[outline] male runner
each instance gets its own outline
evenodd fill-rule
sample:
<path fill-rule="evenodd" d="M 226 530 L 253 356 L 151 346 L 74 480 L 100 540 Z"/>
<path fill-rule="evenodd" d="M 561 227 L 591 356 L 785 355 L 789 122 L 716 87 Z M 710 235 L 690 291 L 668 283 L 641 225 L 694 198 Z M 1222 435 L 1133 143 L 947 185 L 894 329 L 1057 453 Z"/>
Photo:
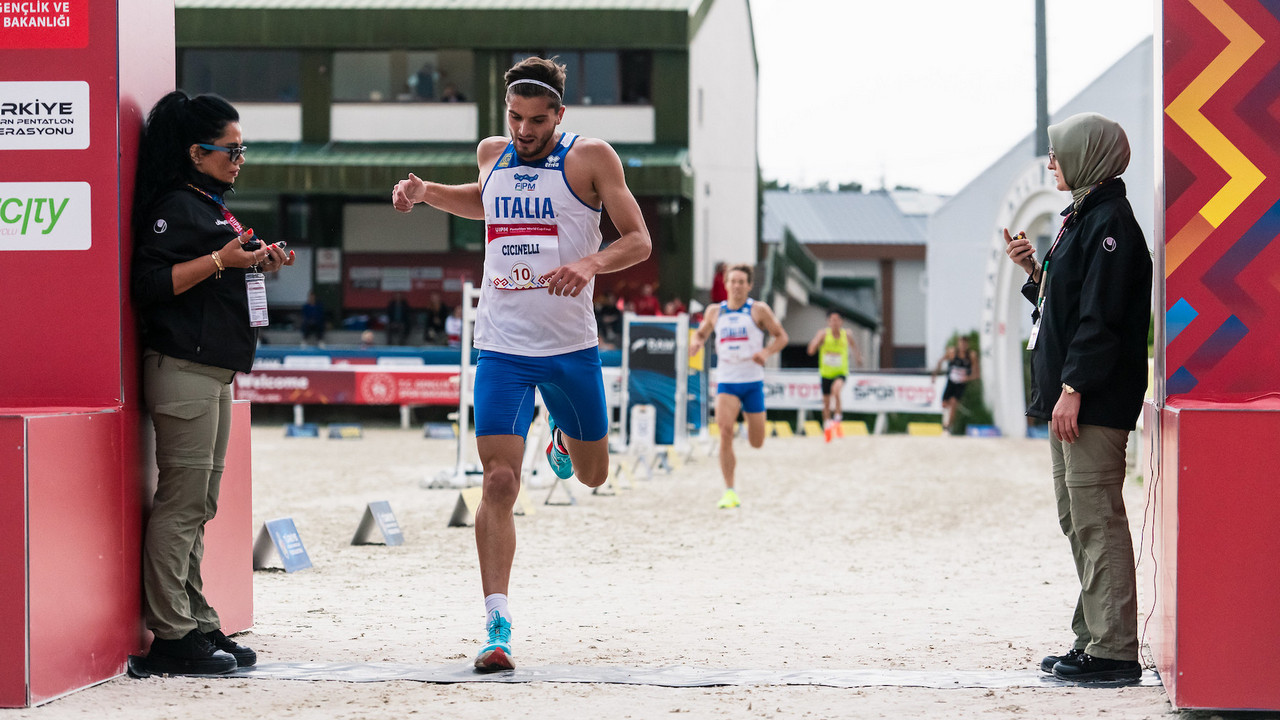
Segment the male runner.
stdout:
<path fill-rule="evenodd" d="M 767 357 L 787 346 L 788 336 L 767 304 L 751 300 L 748 296 L 752 285 L 752 268 L 745 264 L 732 266 L 725 272 L 725 283 L 728 299 L 708 308 L 690 346 L 690 357 L 696 355 L 714 329 L 717 340 L 717 388 L 715 414 L 720 434 L 720 463 L 726 489 L 718 504 L 719 508 L 734 508 L 740 505 L 734 478 L 736 459 L 733 449 L 734 427 L 740 409 L 746 418 L 749 444 L 755 448 L 762 447 L 765 438 L 764 365 Z M 773 337 L 767 346 L 762 342 L 766 331 Z"/>
<path fill-rule="evenodd" d="M 831 443 L 833 436 L 843 437 L 842 420 L 842 392 L 849 370 L 849 357 L 851 350 L 858 363 L 862 364 L 862 356 L 850 333 L 843 326 L 843 318 L 837 310 L 830 310 L 827 317 L 827 327 L 820 329 L 809 343 L 806 351 L 812 356 L 820 350 L 819 364 L 823 402 L 823 428 L 826 442 Z"/>
<path fill-rule="evenodd" d="M 482 501 L 476 512 L 475 529 L 485 602 L 488 640 L 476 658 L 475 667 L 486 672 L 513 668 L 507 595 L 516 542 L 513 507 L 519 492 L 524 443 L 533 414 L 533 389 L 537 386 L 551 415 L 552 439 L 546 455 L 559 478 L 573 475 L 590 488 L 603 484 L 608 474 L 607 415 L 592 302 L 595 275 L 625 269 L 649 257 L 651 242 L 637 203 L 626 185 L 620 158 L 608 143 L 556 130 L 564 115 L 565 66 L 536 56 L 519 62 L 505 74 L 509 139 L 493 136 L 478 143 L 478 182 L 452 187 L 423 181 L 411 174 L 394 187 L 393 205 L 406 213 L 419 201 L 464 218 L 485 219 L 487 240 L 474 343 L 480 351 L 475 378 L 475 420 L 477 445 L 484 472 Z M 600 214 L 605 206 L 621 237 L 601 251 Z"/>

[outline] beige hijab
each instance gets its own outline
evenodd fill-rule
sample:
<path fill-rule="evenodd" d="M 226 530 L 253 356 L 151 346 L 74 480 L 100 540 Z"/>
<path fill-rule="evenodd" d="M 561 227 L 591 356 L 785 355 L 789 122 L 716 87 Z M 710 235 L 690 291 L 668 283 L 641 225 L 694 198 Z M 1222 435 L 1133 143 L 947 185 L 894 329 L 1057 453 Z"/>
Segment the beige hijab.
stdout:
<path fill-rule="evenodd" d="M 1080 113 L 1048 127 L 1050 145 L 1063 178 L 1071 191 L 1077 208 L 1085 195 L 1098 183 L 1118 176 L 1125 171 L 1130 159 L 1130 149 L 1126 134 L 1118 123 L 1097 113 Z"/>

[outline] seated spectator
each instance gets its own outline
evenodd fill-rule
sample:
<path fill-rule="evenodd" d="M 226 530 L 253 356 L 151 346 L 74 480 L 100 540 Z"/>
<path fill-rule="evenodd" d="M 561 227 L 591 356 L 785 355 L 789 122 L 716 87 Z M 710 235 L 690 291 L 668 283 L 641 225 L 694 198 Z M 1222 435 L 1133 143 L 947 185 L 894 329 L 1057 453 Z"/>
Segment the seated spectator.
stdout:
<path fill-rule="evenodd" d="M 440 99 L 441 102 L 465 102 L 467 98 L 453 83 L 446 83 L 443 88 Z"/>
<path fill-rule="evenodd" d="M 456 306 L 446 320 L 445 325 L 445 331 L 447 338 L 447 343 L 449 347 L 456 348 L 461 347 L 461 334 L 463 326 L 461 306 Z"/>
<path fill-rule="evenodd" d="M 387 341 L 389 345 L 405 345 L 412 327 L 412 313 L 411 308 L 402 292 L 396 292 L 387 307 Z"/>
<path fill-rule="evenodd" d="M 429 343 L 443 343 L 446 338 L 445 327 L 447 319 L 452 314 L 452 308 L 442 302 L 440 293 L 432 292 L 427 305 L 423 340 Z"/>
<path fill-rule="evenodd" d="M 652 316 L 661 314 L 661 308 L 660 303 L 657 297 L 654 293 L 654 287 L 652 283 L 646 283 L 642 286 L 640 294 L 634 301 L 636 314 L 648 316 Z"/>
<path fill-rule="evenodd" d="M 668 316 L 676 316 L 687 311 L 685 304 L 678 298 L 672 298 L 665 303 L 663 307 L 662 314 Z"/>
<path fill-rule="evenodd" d="M 596 307 L 596 316 L 599 336 L 602 342 L 615 347 L 621 342 L 622 316 L 619 299 L 611 292 L 606 292 Z"/>
<path fill-rule="evenodd" d="M 302 341 L 305 345 L 312 336 L 320 347 L 324 347 L 324 338 L 326 327 L 326 322 L 323 304 L 318 301 L 314 292 L 309 292 L 306 301 L 301 310 L 301 323 Z"/>

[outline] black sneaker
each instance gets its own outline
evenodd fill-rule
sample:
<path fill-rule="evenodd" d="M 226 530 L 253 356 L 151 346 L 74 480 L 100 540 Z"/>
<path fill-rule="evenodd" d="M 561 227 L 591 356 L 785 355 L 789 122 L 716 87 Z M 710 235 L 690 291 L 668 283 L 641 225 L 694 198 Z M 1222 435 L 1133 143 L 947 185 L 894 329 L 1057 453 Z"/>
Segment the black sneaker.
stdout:
<path fill-rule="evenodd" d="M 1079 649 L 1072 649 L 1060 656 L 1056 656 L 1050 655 L 1043 658 L 1039 669 L 1046 674 L 1053 674 L 1053 668 L 1059 661 L 1066 660 L 1074 661 L 1084 651 Z"/>
<path fill-rule="evenodd" d="M 146 660 L 147 669 L 151 672 L 159 674 L 214 675 L 229 673 L 235 670 L 237 666 L 236 658 L 229 654 L 219 650 L 199 630 L 192 630 L 181 639 L 167 640 L 158 637 L 154 638 Z"/>
<path fill-rule="evenodd" d="M 1075 659 L 1059 661 L 1053 668 L 1053 675 L 1060 680 L 1085 683 L 1118 682 L 1131 682 L 1140 680 L 1144 668 L 1136 661 L 1125 661 L 1097 657 L 1081 652 Z"/>
<path fill-rule="evenodd" d="M 255 665 L 257 659 L 256 652 L 247 646 L 238 644 L 219 629 L 205 633 L 205 637 L 218 649 L 233 656 L 239 667 L 247 667 Z"/>

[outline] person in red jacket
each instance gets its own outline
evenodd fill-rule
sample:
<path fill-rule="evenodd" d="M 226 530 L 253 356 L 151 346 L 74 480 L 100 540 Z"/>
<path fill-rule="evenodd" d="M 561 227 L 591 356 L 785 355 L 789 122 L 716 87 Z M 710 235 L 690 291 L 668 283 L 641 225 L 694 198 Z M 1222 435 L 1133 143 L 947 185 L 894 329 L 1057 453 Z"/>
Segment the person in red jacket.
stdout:
<path fill-rule="evenodd" d="M 661 314 L 661 309 L 660 302 L 654 291 L 654 287 L 652 283 L 646 283 L 642 286 L 640 295 L 635 300 L 635 313 L 638 315 L 653 316 Z"/>
<path fill-rule="evenodd" d="M 725 262 L 717 262 L 715 269 L 710 290 L 710 304 L 714 305 L 726 300 L 728 296 L 727 290 L 725 286 L 725 279 L 724 275 L 726 266 Z"/>

